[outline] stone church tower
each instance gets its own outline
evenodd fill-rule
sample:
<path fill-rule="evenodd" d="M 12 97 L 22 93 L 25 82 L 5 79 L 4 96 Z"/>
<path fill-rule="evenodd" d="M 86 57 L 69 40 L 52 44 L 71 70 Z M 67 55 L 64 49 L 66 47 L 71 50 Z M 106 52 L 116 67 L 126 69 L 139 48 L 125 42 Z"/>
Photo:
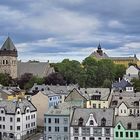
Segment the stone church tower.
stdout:
<path fill-rule="evenodd" d="M 0 50 L 0 73 L 5 73 L 9 74 L 12 78 L 17 78 L 17 57 L 18 55 L 17 50 L 12 41 L 9 36 L 4 43 Z"/>

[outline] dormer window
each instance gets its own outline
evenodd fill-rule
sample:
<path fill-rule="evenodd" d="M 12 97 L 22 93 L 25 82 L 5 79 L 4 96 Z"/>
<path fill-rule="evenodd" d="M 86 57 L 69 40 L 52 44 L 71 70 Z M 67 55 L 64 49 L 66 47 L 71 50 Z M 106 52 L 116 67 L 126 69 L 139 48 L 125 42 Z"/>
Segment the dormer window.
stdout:
<path fill-rule="evenodd" d="M 131 129 L 132 124 L 130 123 L 128 123 L 127 126 L 128 129 Z"/>
<path fill-rule="evenodd" d="M 120 124 L 119 126 L 118 124 L 118 130 L 122 129 L 121 128 Z"/>
<path fill-rule="evenodd" d="M 4 110 L 1 110 L 1 114 L 5 113 L 4 112 Z"/>
<path fill-rule="evenodd" d="M 20 114 L 20 111 L 17 111 L 17 114 Z"/>
<path fill-rule="evenodd" d="M 106 126 L 106 120 L 107 119 L 103 118 L 101 120 L 101 126 Z"/>
<path fill-rule="evenodd" d="M 137 129 L 140 130 L 140 123 L 137 124 Z"/>
<path fill-rule="evenodd" d="M 139 101 L 135 101 L 134 104 L 134 106 L 139 106 Z"/>
<path fill-rule="evenodd" d="M 94 124 L 93 120 L 90 120 L 90 125 L 94 125 Z"/>
<path fill-rule="evenodd" d="M 29 113 L 29 109 L 27 109 L 26 112 Z"/>
<path fill-rule="evenodd" d="M 83 118 L 79 118 L 78 126 L 82 126 L 83 124 Z"/>
<path fill-rule="evenodd" d="M 117 105 L 118 103 L 117 99 L 116 101 L 115 99 L 113 102 L 112 100 L 112 105 Z"/>

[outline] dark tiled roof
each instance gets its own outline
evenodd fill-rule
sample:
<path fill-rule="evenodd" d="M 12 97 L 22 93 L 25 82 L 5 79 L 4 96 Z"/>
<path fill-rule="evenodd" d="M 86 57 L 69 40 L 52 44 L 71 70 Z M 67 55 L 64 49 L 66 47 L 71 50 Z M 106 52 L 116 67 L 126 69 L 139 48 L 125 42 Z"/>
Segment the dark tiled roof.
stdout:
<path fill-rule="evenodd" d="M 126 88 L 127 87 L 132 87 L 131 83 L 130 83 L 124 79 L 123 79 L 119 82 L 117 82 L 113 83 L 113 88 L 122 89 Z"/>
<path fill-rule="evenodd" d="M 1 49 L 2 50 L 8 50 L 13 51 L 17 51 L 17 50 L 10 37 L 8 37 L 4 43 Z"/>

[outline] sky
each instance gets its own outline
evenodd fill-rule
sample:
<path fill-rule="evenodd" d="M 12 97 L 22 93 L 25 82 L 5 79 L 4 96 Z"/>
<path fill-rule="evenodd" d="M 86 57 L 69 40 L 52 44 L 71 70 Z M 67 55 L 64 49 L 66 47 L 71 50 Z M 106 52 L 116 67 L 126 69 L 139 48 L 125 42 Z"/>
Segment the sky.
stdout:
<path fill-rule="evenodd" d="M 0 44 L 1 46 L 9 35 L 14 43 L 18 51 L 18 59 L 23 61 L 34 60 L 42 61 L 59 62 L 66 58 L 73 60 L 81 61 L 95 51 L 99 43 L 100 43 L 104 51 L 110 56 L 133 56 L 135 53 L 140 60 L 140 0 L 22 0 L 24 1 L 16 0 L 4 0 L 0 2 Z"/>

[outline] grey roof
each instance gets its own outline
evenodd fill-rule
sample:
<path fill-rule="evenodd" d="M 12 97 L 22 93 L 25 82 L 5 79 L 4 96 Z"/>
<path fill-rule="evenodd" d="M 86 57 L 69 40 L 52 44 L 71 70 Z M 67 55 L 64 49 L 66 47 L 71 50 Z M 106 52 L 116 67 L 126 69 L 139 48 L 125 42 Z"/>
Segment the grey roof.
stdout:
<path fill-rule="evenodd" d="M 71 125 L 73 126 L 77 126 L 78 124 L 79 117 L 80 119 L 82 116 L 83 120 L 83 126 L 85 126 L 90 116 L 90 114 L 93 114 L 93 116 L 95 119 L 99 127 L 100 125 L 101 127 L 101 119 L 104 118 L 106 119 L 106 126 L 113 126 L 113 119 L 114 113 L 113 109 L 109 108 L 111 109 L 93 109 L 89 108 L 91 109 L 87 108 L 76 108 L 74 111 L 72 118 Z"/>
<path fill-rule="evenodd" d="M 50 65 L 49 62 L 23 62 L 19 61 L 17 66 L 18 72 L 18 77 L 19 77 L 24 74 L 27 73 L 31 73 L 36 76 L 43 77 L 47 76 L 55 71 L 54 70 Z"/>
<path fill-rule="evenodd" d="M 10 37 L 8 37 L 4 43 L 1 49 L 2 50 L 8 50 L 13 51 L 17 51 L 17 50 Z"/>
<path fill-rule="evenodd" d="M 8 100 L 4 100 L 0 101 L 0 108 L 4 108 L 6 112 L 6 113 L 11 114 L 15 114 L 15 112 L 17 108 L 17 107 L 21 109 L 21 113 L 25 113 L 25 109 L 28 107 L 29 107 L 31 112 L 36 111 L 36 109 L 34 105 L 29 101 L 25 99 L 20 100 L 22 101 L 16 101 Z"/>
<path fill-rule="evenodd" d="M 69 103 L 63 103 L 61 105 L 60 103 L 57 107 L 57 108 L 52 107 L 47 111 L 48 112 L 44 114 L 47 115 L 70 115 L 71 113 L 71 104 Z"/>
<path fill-rule="evenodd" d="M 98 52 L 95 52 L 95 51 L 89 56 L 94 57 L 100 59 L 104 59 L 108 58 L 108 55 L 107 54 L 103 52 L 101 56 Z"/>
<path fill-rule="evenodd" d="M 124 79 L 121 80 L 121 81 L 113 83 L 112 87 L 118 89 L 125 89 L 127 87 L 132 87 L 132 84 Z"/>
<path fill-rule="evenodd" d="M 138 103 L 140 100 L 140 93 L 134 93 L 130 92 L 130 93 L 125 92 L 121 93 L 117 92 L 118 93 L 114 93 L 113 97 L 112 95 L 112 100 L 110 106 L 111 107 L 118 107 L 123 103 L 125 103 L 128 108 L 138 108 L 138 106 L 137 106 L 133 103 L 137 101 Z M 117 104 L 115 105 L 114 106 L 113 101 L 117 101 Z"/>
<path fill-rule="evenodd" d="M 115 119 L 115 125 L 116 125 L 120 122 L 126 130 L 127 128 L 128 130 L 127 125 L 129 123 L 131 123 L 131 129 L 137 129 L 137 124 L 140 123 L 140 116 L 135 117 L 137 116 L 123 116 L 125 117 L 121 116 L 117 116 Z"/>
<path fill-rule="evenodd" d="M 77 85 L 67 85 L 69 86 L 65 85 L 64 86 L 60 85 L 47 85 L 43 84 L 41 85 L 37 85 L 36 82 L 30 90 L 30 92 L 33 92 L 36 88 L 37 86 L 38 90 L 38 91 L 42 91 L 43 93 L 47 95 L 52 94 L 66 94 L 66 95 L 75 87 L 77 87 Z"/>
<path fill-rule="evenodd" d="M 107 100 L 110 95 L 110 89 L 108 88 L 80 88 L 80 90 L 87 99 L 92 99 L 90 98 L 94 95 L 100 95 L 101 96 L 100 100 Z"/>

